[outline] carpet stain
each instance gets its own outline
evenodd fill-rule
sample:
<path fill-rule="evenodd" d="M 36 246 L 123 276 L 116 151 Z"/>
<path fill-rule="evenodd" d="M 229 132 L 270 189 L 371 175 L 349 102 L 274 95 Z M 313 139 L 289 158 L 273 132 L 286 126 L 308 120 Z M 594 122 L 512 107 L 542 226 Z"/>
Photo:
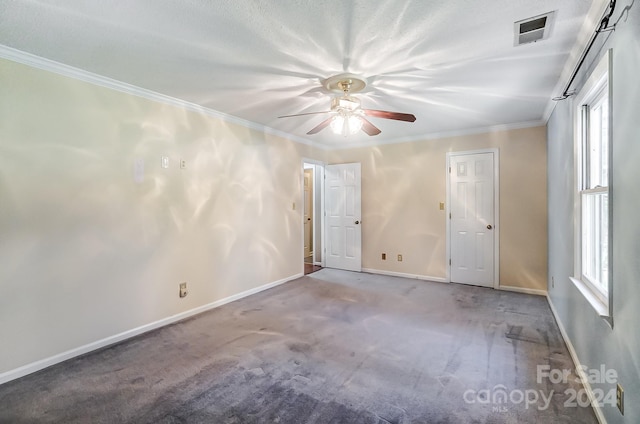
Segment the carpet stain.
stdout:
<path fill-rule="evenodd" d="M 390 423 L 398 424 L 410 421 L 405 421 L 406 413 L 398 408 L 387 406 L 383 406 L 381 411 L 372 411 L 343 403 L 335 400 L 326 400 L 315 398 L 309 394 L 292 389 L 280 383 L 275 383 L 264 387 L 252 396 L 241 396 L 232 400 L 227 397 L 223 398 L 212 398 L 205 396 L 188 403 L 165 415 L 160 422 L 217 423 L 253 423 L 257 424 L 276 423 L 337 423 L 383 424 Z"/>
<path fill-rule="evenodd" d="M 547 344 L 542 342 L 539 338 L 532 336 L 523 335 L 523 326 L 509 326 L 506 334 L 505 335 L 506 338 L 514 340 L 514 346 L 516 343 L 516 341 L 521 341 L 530 343 L 541 344 Z"/>
<path fill-rule="evenodd" d="M 305 355 L 309 353 L 312 349 L 311 345 L 307 343 L 289 343 L 288 346 L 289 350 L 293 352 L 305 354 Z"/>
<path fill-rule="evenodd" d="M 130 380 L 130 384 L 134 385 L 146 382 L 144 377 L 137 377 L 137 378 Z"/>

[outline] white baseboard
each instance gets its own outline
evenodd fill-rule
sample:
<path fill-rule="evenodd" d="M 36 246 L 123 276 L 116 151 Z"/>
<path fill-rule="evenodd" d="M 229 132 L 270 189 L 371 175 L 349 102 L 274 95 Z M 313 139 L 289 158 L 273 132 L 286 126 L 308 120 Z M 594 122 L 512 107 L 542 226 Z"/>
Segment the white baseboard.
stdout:
<path fill-rule="evenodd" d="M 368 268 L 363 268 L 362 272 L 374 274 L 393 276 L 414 279 L 416 279 L 439 282 L 448 282 L 446 278 L 440 277 L 436 277 L 421 275 L 405 273 L 395 272 L 389 271 L 379 270 Z"/>
<path fill-rule="evenodd" d="M 367 273 L 384 275 L 423 280 L 439 282 L 449 282 L 448 278 L 441 277 L 437 277 L 414 274 L 396 272 L 367 268 L 363 268 L 362 271 Z M 502 290 L 543 296 L 547 297 L 547 291 L 545 290 L 500 285 L 498 289 Z"/>
<path fill-rule="evenodd" d="M 548 293 L 547 292 L 546 290 L 536 289 L 526 288 L 511 286 L 500 285 L 499 288 L 501 290 L 516 292 L 521 293 L 537 295 L 546 297 Z"/>
<path fill-rule="evenodd" d="M 27 375 L 64 361 L 119 342 L 147 332 L 176 322 L 254 294 L 280 285 L 303 276 L 302 272 L 289 277 L 254 288 L 210 303 L 148 324 L 84 345 L 20 367 L 0 374 L 0 384 L 2 384 Z"/>
<path fill-rule="evenodd" d="M 599 423 L 602 424 L 607 424 L 606 419 L 590 385 L 587 375 L 585 373 L 576 351 L 560 319 L 556 309 L 549 295 L 546 296 L 546 297 L 553 315 L 573 361 L 575 366 L 576 371 L 581 380 Z"/>

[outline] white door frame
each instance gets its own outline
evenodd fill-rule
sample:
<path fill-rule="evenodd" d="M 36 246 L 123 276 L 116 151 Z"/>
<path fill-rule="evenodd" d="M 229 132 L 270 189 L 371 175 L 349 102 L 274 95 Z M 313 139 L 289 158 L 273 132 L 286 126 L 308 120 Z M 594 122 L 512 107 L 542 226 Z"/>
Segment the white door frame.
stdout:
<path fill-rule="evenodd" d="M 304 193 L 304 164 L 310 164 L 320 166 L 314 169 L 314 180 L 319 178 L 321 189 L 316 191 L 315 183 L 313 188 L 312 207 L 314 212 L 313 227 L 313 239 L 314 245 L 313 252 L 313 263 L 317 265 L 318 263 L 316 260 L 318 253 L 320 256 L 320 266 L 325 267 L 325 235 L 323 230 L 324 224 L 324 215 L 325 203 L 324 188 L 325 180 L 324 176 L 326 163 L 322 161 L 302 157 L 300 168 L 300 205 L 303 205 L 300 209 L 301 223 L 301 237 L 300 252 L 304 253 L 304 204 L 305 200 Z M 304 275 L 304 256 L 301 261 L 302 272 Z M 320 249 L 315 248 L 317 240 L 320 240 Z M 317 217 L 316 210 L 322 211 L 321 215 Z M 317 208 L 317 201 L 320 201 L 320 208 Z M 316 223 L 320 223 L 321 228 L 317 228 Z"/>
<path fill-rule="evenodd" d="M 467 151 L 447 152 L 446 155 L 445 172 L 446 176 L 446 271 L 446 281 L 451 283 L 451 222 L 450 218 L 451 210 L 450 164 L 452 156 L 459 156 L 486 153 L 493 153 L 494 159 L 494 250 L 494 279 L 493 288 L 498 290 L 500 286 L 499 265 L 499 246 L 500 234 L 499 211 L 499 148 L 487 148 Z"/>

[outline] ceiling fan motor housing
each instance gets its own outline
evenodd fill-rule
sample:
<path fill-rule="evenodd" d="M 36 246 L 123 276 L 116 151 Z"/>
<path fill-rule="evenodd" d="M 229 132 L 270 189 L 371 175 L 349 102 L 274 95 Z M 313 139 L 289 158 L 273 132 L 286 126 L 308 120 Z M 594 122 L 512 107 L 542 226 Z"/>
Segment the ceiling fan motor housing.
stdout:
<path fill-rule="evenodd" d="M 324 81 L 324 87 L 329 91 L 343 93 L 346 91 L 353 93 L 362 91 L 367 85 L 367 79 L 361 76 L 353 74 L 339 74 L 331 77 Z"/>

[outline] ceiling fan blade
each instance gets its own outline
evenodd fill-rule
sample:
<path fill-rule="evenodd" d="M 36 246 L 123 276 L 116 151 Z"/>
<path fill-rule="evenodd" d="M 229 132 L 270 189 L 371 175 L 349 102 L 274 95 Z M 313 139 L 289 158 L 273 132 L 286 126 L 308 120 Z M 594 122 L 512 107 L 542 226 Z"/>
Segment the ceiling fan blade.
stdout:
<path fill-rule="evenodd" d="M 417 119 L 413 114 L 385 111 L 380 110 L 362 109 L 364 113 L 368 116 L 380 118 L 397 120 L 409 122 L 413 122 Z"/>
<path fill-rule="evenodd" d="M 334 117 L 332 116 L 323 121 L 315 127 L 308 132 L 306 133 L 309 135 L 315 134 L 319 132 L 328 126 L 331 122 Z"/>
<path fill-rule="evenodd" d="M 324 111 L 320 112 L 312 112 L 304 113 L 289 115 L 279 116 L 278 118 L 294 117 L 299 116 L 311 115 L 320 114 L 330 113 L 332 111 Z"/>
<path fill-rule="evenodd" d="M 374 136 L 380 134 L 381 130 L 379 129 L 364 117 L 360 117 L 363 123 L 361 130 L 370 136 Z"/>

